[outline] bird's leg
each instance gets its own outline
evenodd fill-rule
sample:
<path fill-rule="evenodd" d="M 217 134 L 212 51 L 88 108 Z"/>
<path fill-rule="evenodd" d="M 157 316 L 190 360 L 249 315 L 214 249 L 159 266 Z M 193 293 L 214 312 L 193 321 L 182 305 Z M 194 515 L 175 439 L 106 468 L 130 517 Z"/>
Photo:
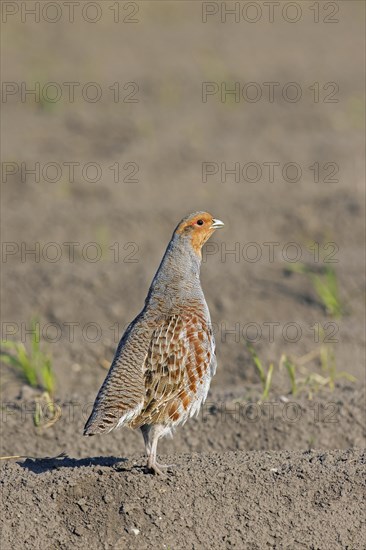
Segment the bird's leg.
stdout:
<path fill-rule="evenodd" d="M 163 475 L 163 473 L 159 467 L 159 466 L 156 461 L 156 458 L 157 444 L 160 436 L 161 435 L 155 432 L 153 436 L 150 455 L 148 457 L 148 461 L 147 465 L 149 469 L 153 470 L 155 474 Z"/>
<path fill-rule="evenodd" d="M 151 452 L 151 444 L 149 435 L 150 433 L 151 427 L 148 425 L 143 425 L 142 427 L 141 425 L 141 430 L 144 440 L 146 456 L 149 457 L 149 456 Z"/>
<path fill-rule="evenodd" d="M 148 425 L 142 425 L 141 429 L 144 440 L 145 447 L 145 451 L 148 459 L 147 467 L 151 469 L 156 473 L 161 475 L 162 473 L 159 467 L 156 462 L 156 457 L 157 443 L 160 436 L 159 431 L 155 430 L 152 426 Z"/>
<path fill-rule="evenodd" d="M 148 461 L 147 465 L 149 469 L 153 470 L 155 474 L 164 475 L 162 469 L 168 468 L 173 465 L 163 465 L 159 464 L 156 460 L 157 446 L 159 438 L 169 431 L 167 427 L 159 425 L 155 426 L 146 426 L 147 435 L 146 438 L 149 444 L 145 445 L 148 456 Z M 151 434 L 151 444 L 150 441 L 150 432 Z M 144 440 L 145 438 L 144 432 L 143 430 Z M 147 451 L 149 447 L 149 452 Z"/>

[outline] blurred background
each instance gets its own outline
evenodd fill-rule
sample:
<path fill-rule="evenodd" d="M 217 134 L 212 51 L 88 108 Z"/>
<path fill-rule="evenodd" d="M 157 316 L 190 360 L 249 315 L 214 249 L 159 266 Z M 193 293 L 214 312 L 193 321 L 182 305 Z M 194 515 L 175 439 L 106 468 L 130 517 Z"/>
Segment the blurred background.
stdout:
<path fill-rule="evenodd" d="M 216 332 L 219 367 L 211 391 L 237 390 L 245 396 L 249 386 L 261 380 L 246 340 L 250 340 L 265 370 L 273 363 L 272 387 L 283 394 L 291 390 L 291 381 L 278 365 L 284 354 L 294 362 L 310 353 L 306 368 L 329 381 L 329 372 L 343 372 L 363 383 L 364 375 L 364 114 L 364 3 L 360 1 L 279 3 L 275 9 L 262 2 L 78 2 L 71 8 L 63 3 L 3 2 L 2 95 L 2 208 L 3 218 L 2 339 L 31 345 L 32 319 L 39 323 L 42 351 L 50 355 L 54 378 L 52 392 L 57 400 L 91 401 L 98 390 L 124 327 L 141 309 L 151 281 L 175 226 L 185 214 L 204 209 L 225 222 L 225 228 L 215 234 L 204 256 L 202 282 Z M 3 373 L 2 395 L 9 400 L 18 396 L 22 383 L 20 372 L 7 361 Z M 319 349 L 324 343 L 332 345 L 328 361 L 322 364 Z"/>

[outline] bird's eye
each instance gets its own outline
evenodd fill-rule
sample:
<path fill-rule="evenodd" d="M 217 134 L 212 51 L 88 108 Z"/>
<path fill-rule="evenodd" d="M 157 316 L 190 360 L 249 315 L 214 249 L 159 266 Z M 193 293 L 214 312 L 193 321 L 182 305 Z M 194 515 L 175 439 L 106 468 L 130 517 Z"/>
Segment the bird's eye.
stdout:
<path fill-rule="evenodd" d="M 201 219 L 200 218 L 197 222 L 197 225 L 202 226 L 204 223 L 205 222 Z"/>

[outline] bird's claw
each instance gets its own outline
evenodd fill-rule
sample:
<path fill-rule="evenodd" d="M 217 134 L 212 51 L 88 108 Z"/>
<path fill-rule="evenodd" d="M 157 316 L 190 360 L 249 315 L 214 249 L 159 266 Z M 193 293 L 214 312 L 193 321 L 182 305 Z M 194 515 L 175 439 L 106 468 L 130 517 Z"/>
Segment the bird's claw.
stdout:
<path fill-rule="evenodd" d="M 166 464 L 160 464 L 155 461 L 148 461 L 147 467 L 151 470 L 156 474 L 164 477 L 167 475 L 161 470 L 167 470 L 170 468 L 175 466 L 175 464 L 170 464 L 164 465 Z"/>

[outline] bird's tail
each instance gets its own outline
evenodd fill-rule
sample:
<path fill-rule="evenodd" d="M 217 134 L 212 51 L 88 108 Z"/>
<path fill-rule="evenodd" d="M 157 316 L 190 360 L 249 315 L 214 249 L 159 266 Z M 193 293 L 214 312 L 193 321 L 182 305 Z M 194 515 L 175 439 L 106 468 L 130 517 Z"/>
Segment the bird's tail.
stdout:
<path fill-rule="evenodd" d="M 102 407 L 96 403 L 84 427 L 83 435 L 88 436 L 99 434 L 107 433 L 114 429 L 117 425 L 119 421 L 120 415 L 117 410 L 110 409 L 106 409 Z"/>
<path fill-rule="evenodd" d="M 92 412 L 84 428 L 83 435 L 88 436 L 105 433 L 108 433 L 114 429 L 119 428 L 127 424 L 140 413 L 143 405 L 143 401 L 136 406 L 132 408 L 101 407 L 98 403 L 95 404 Z"/>

